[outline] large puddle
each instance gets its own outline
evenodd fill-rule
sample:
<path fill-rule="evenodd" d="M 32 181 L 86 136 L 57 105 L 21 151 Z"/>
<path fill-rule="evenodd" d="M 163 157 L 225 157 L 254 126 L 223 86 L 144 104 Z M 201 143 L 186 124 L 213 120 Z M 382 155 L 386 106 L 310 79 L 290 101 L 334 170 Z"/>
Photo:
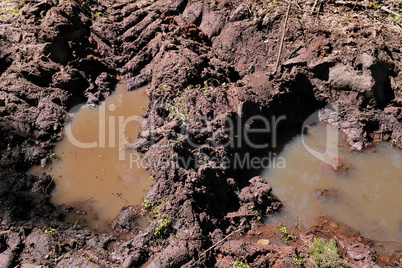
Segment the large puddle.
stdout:
<path fill-rule="evenodd" d="M 294 224 L 299 218 L 303 227 L 311 227 L 319 216 L 326 215 L 346 224 L 359 231 L 365 237 L 379 241 L 389 241 L 402 242 L 402 152 L 385 144 L 369 149 L 365 152 L 351 152 L 341 137 L 337 146 L 339 154 L 337 158 L 339 170 L 335 171 L 330 160 L 328 165 L 315 157 L 305 147 L 324 153 L 327 146 L 327 133 L 336 133 L 340 135 L 333 126 L 322 123 L 309 129 L 309 135 L 304 135 L 304 146 L 302 136 L 298 136 L 288 143 L 278 157 L 283 157 L 286 162 L 286 168 L 265 170 L 262 175 L 273 188 L 273 192 L 284 204 L 280 214 L 268 217 L 267 223 L 277 224 L 279 221 L 288 225 Z"/>
<path fill-rule="evenodd" d="M 119 83 L 115 92 L 96 108 L 91 108 L 84 105 L 71 115 L 71 122 L 66 125 L 65 136 L 54 148 L 54 153 L 58 160 L 53 162 L 51 169 L 47 172 L 53 176 L 56 186 L 52 194 L 52 203 L 58 206 L 64 205 L 71 213 L 67 214 L 67 221 L 85 220 L 93 228 L 99 230 L 106 230 L 111 221 L 117 216 L 121 208 L 128 205 L 140 204 L 146 191 L 150 188 L 152 182 L 147 171 L 141 165 L 139 155 L 134 151 L 127 148 L 128 144 L 136 139 L 141 126 L 142 117 L 145 113 L 148 102 L 148 97 L 144 87 L 131 92 L 127 92 L 125 83 Z"/>

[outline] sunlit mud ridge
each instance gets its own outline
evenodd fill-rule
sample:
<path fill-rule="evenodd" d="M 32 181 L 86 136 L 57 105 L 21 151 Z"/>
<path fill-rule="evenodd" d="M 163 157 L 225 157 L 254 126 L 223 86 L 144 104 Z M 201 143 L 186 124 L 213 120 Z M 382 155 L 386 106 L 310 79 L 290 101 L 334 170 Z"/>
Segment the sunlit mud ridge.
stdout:
<path fill-rule="evenodd" d="M 320 119 L 335 125 L 346 134 L 348 143 L 354 150 L 363 150 L 380 141 L 386 141 L 398 148 L 402 147 L 401 33 L 400 22 L 384 9 L 372 6 L 351 6 L 347 3 L 302 2 L 289 4 L 281 1 L 250 2 L 234 1 L 72 1 L 34 1 L 1 5 L 0 78 L 1 173 L 0 188 L 0 267 L 11 267 L 35 264 L 55 267 L 139 267 L 144 264 L 148 267 L 232 267 L 236 262 L 255 267 L 290 267 L 314 265 L 315 261 L 309 252 L 317 237 L 336 240 L 343 261 L 359 267 L 382 267 L 397 265 L 400 257 L 378 258 L 367 241 L 345 226 L 330 219 L 320 219 L 312 230 L 294 231 L 297 240 L 257 244 L 254 238 L 267 235 L 258 228 L 262 217 L 280 209 L 281 202 L 271 195 L 271 187 L 258 175 L 259 169 L 236 169 L 225 161 L 218 162 L 213 159 L 252 158 L 275 147 L 273 136 L 285 127 L 300 124 L 316 110 L 331 104 L 338 110 L 325 110 L 320 113 Z M 129 91 L 147 84 L 150 101 L 142 133 L 130 147 L 138 150 L 147 162 L 156 184 L 145 197 L 142 210 L 135 207 L 123 210 L 114 222 L 115 233 L 97 234 L 82 223 L 62 223 L 65 213 L 50 205 L 49 198 L 54 185 L 51 176 L 26 176 L 25 171 L 34 164 L 48 165 L 54 158 L 52 148 L 61 137 L 68 110 L 83 101 L 95 106 L 114 90 L 119 75 L 127 78 Z M 131 224 L 135 217 L 145 213 L 149 221 L 149 226 L 140 231 Z M 386 9 L 400 12 L 397 2 L 385 1 Z M 265 133 L 249 131 L 265 127 Z M 269 144 L 260 150 L 256 145 Z M 268 119 L 269 128 L 261 118 Z"/>

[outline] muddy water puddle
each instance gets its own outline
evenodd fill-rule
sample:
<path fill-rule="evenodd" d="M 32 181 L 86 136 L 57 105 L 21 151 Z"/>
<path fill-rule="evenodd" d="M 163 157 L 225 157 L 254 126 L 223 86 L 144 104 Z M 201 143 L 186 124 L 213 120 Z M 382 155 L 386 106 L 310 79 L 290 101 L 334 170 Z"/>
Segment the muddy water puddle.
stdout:
<path fill-rule="evenodd" d="M 117 85 L 115 92 L 96 108 L 91 108 L 84 105 L 78 108 L 72 109 L 71 120 L 65 127 L 65 137 L 54 147 L 54 153 L 58 160 L 53 162 L 52 167 L 47 172 L 52 175 L 56 185 L 51 200 L 54 205 L 63 207 L 72 212 L 67 214 L 67 221 L 85 220 L 92 228 L 103 231 L 107 230 L 110 223 L 118 214 L 122 207 L 135 204 L 140 205 L 146 191 L 151 187 L 151 181 L 148 173 L 140 160 L 139 155 L 133 150 L 126 147 L 135 140 L 141 127 L 142 117 L 145 113 L 148 102 L 148 97 L 144 87 L 130 92 L 126 91 L 126 84 L 122 82 Z M 33 172 L 41 171 L 37 169 Z"/>
<path fill-rule="evenodd" d="M 273 193 L 285 204 L 278 215 L 270 216 L 266 222 L 276 224 L 280 222 L 289 225 L 293 224 L 299 219 L 301 225 L 306 228 L 311 227 L 318 217 L 324 215 L 329 216 L 340 222 L 342 222 L 359 231 L 367 238 L 379 241 L 387 241 L 402 242 L 402 152 L 391 147 L 387 144 L 383 144 L 363 152 L 352 152 L 333 126 L 322 123 L 309 129 L 309 134 L 304 136 L 304 145 L 302 136 L 295 137 L 283 150 L 278 156 L 283 157 L 286 162 L 286 168 L 266 170 L 262 175 L 273 188 Z M 328 147 L 327 138 L 327 133 L 336 133 L 338 142 L 337 146 L 338 156 L 332 160 L 337 162 L 336 166 L 330 161 L 324 162 L 312 155 L 311 150 L 324 153 Z M 310 148 L 310 153 L 306 148 Z"/>

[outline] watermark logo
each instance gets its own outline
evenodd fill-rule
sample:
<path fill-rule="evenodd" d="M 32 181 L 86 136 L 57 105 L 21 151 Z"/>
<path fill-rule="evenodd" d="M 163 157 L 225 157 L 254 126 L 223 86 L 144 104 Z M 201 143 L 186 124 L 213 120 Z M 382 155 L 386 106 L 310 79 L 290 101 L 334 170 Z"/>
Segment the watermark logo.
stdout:
<path fill-rule="evenodd" d="M 305 130 L 310 126 L 317 124 L 321 121 L 320 116 L 324 113 L 328 116 L 334 120 L 336 120 L 339 116 L 336 103 L 328 105 L 312 114 L 305 120 L 302 126 L 302 142 L 305 149 L 312 155 L 316 158 L 325 163 L 331 166 L 335 169 L 339 168 L 340 163 L 339 158 L 339 149 L 338 130 L 329 124 L 326 127 L 326 139 L 325 152 L 321 152 L 316 150 L 311 147 L 306 143 L 305 138 L 307 132 Z"/>
<path fill-rule="evenodd" d="M 286 165 L 284 159 L 271 152 L 278 146 L 278 134 L 279 124 L 286 120 L 286 115 L 266 117 L 258 114 L 245 119 L 238 117 L 209 118 L 201 116 L 194 116 L 190 117 L 181 110 L 171 104 L 158 104 L 152 110 L 161 109 L 179 116 L 181 123 L 177 136 L 177 143 L 185 139 L 186 147 L 194 149 L 201 149 L 207 146 L 211 150 L 231 151 L 236 153 L 230 156 L 213 154 L 199 156 L 175 157 L 170 156 L 166 160 L 166 165 L 179 165 L 187 169 L 192 167 L 196 168 L 208 161 L 216 165 L 230 167 L 236 169 L 284 168 Z M 66 121 L 65 136 L 72 145 L 82 149 L 105 148 L 116 148 L 119 152 L 119 160 L 129 160 L 131 168 L 138 167 L 146 167 L 146 163 L 139 154 L 129 149 L 132 147 L 126 136 L 127 125 L 134 122 L 140 125 L 147 124 L 144 135 L 151 146 L 157 146 L 160 150 L 171 146 L 175 141 L 170 140 L 164 144 L 159 142 L 161 135 L 165 135 L 165 126 L 159 126 L 150 114 L 146 121 L 139 115 L 124 116 L 120 115 L 115 104 L 107 104 L 103 103 L 96 108 L 91 108 L 97 110 L 98 130 L 97 137 L 89 142 L 84 142 L 74 135 L 72 122 Z M 258 150 L 265 150 L 270 153 L 265 156 L 253 156 L 249 153 L 243 152 L 248 148 Z M 76 106 L 70 112 L 72 118 L 83 106 Z M 216 121 L 222 122 L 222 126 L 218 131 L 214 131 Z M 199 135 L 204 135 L 203 143 L 195 137 Z"/>
<path fill-rule="evenodd" d="M 126 160 L 125 147 L 130 143 L 126 137 L 126 131 L 128 123 L 136 123 L 140 125 L 144 122 L 144 118 L 137 115 L 133 115 L 126 117 L 125 116 L 107 115 L 107 114 L 116 110 L 116 104 L 111 104 L 107 105 L 103 104 L 97 107 L 98 113 L 98 139 L 91 142 L 82 142 L 75 137 L 72 130 L 72 124 L 71 119 L 67 120 L 65 128 L 65 133 L 66 137 L 71 144 L 79 148 L 87 149 L 98 148 L 104 148 L 107 146 L 110 148 L 119 148 L 119 160 Z M 82 105 L 77 105 L 71 109 L 69 113 L 71 117 L 82 109 Z M 117 145 L 116 140 L 118 140 Z"/>
<path fill-rule="evenodd" d="M 209 166 L 220 166 L 226 168 L 231 168 L 235 170 L 242 170 L 249 169 L 253 170 L 268 169 L 282 169 L 286 168 L 286 162 L 284 158 L 276 155 L 276 153 L 269 152 L 266 156 L 262 157 L 257 156 L 253 156 L 249 153 L 241 154 L 237 153 L 232 157 L 211 157 L 206 154 L 201 153 L 200 155 L 185 157 L 178 156 L 172 157 L 161 157 L 158 162 L 159 168 L 162 166 L 166 169 L 171 169 L 179 166 L 185 169 L 195 168 L 196 169 L 205 164 L 209 164 Z M 142 168 L 146 167 L 147 162 L 139 155 L 135 153 L 130 153 L 130 169 L 135 168 Z M 150 163 L 151 166 L 156 163 Z"/>
<path fill-rule="evenodd" d="M 212 119 L 200 116 L 190 118 L 179 109 L 171 104 L 157 104 L 153 109 L 162 109 L 178 114 L 181 121 L 182 121 L 178 135 L 178 143 L 184 138 L 187 146 L 194 149 L 205 147 L 227 149 L 236 152 L 246 149 L 264 150 L 270 153 L 266 156 L 253 157 L 248 153 L 234 153 L 229 160 L 228 156 L 214 157 L 209 156 L 197 157 L 190 156 L 186 158 L 180 157 L 168 157 L 164 163 L 170 166 L 179 165 L 187 169 L 192 167 L 196 168 L 207 161 L 213 162 L 217 165 L 229 166 L 236 169 L 286 168 L 285 159 L 273 153 L 278 145 L 278 131 L 280 123 L 286 121 L 286 115 L 266 117 L 258 114 L 245 119 L 238 117 L 225 117 Z M 119 154 L 119 160 L 130 160 L 130 167 L 141 167 L 145 168 L 147 163 L 142 159 L 138 153 L 128 150 L 130 142 L 126 137 L 126 131 L 127 125 L 134 122 L 139 125 L 143 125 L 145 119 L 139 115 L 124 116 L 118 115 L 117 105 L 103 103 L 97 107 L 99 125 L 97 139 L 90 142 L 83 142 L 74 136 L 71 122 L 66 121 L 65 134 L 67 139 L 74 146 L 85 149 L 100 148 L 116 148 Z M 324 113 L 332 119 L 336 121 L 339 116 L 336 104 L 331 104 L 309 116 L 302 125 L 301 139 L 305 149 L 316 158 L 323 162 L 336 168 L 339 166 L 338 137 L 338 130 L 329 124 L 326 128 L 327 136 L 324 151 L 319 151 L 306 143 L 306 128 L 320 122 L 320 113 Z M 164 126 L 158 126 L 152 116 L 147 119 L 147 138 L 151 146 L 158 146 L 162 149 L 173 145 L 170 143 L 158 143 L 164 131 Z M 219 131 L 224 132 L 225 140 L 217 138 L 217 133 L 213 131 L 213 123 L 217 119 L 224 125 Z M 190 138 L 201 134 L 207 136 L 208 144 L 201 144 Z M 71 116 L 83 107 L 77 106 L 70 111 Z M 190 126 L 195 122 L 199 123 L 199 127 Z M 254 139 L 257 135 L 262 139 L 258 142 Z"/>

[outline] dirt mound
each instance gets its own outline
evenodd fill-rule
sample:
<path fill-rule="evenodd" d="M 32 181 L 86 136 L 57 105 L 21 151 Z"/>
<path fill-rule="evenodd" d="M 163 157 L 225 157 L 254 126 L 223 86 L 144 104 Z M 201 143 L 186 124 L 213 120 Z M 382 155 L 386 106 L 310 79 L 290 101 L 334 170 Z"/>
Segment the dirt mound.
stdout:
<path fill-rule="evenodd" d="M 1 196 L 1 226 L 0 239 L 0 262 L 2 267 L 31 264 L 57 266 L 114 267 L 138 267 L 147 262 L 149 267 L 214 266 L 225 267 L 236 259 L 244 258 L 255 267 L 294 265 L 293 258 L 304 258 L 300 252 L 310 243 L 306 240 L 285 247 L 248 245 L 244 250 L 237 250 L 239 239 L 228 245 L 230 236 L 254 232 L 262 216 L 279 209 L 281 203 L 270 195 L 271 188 L 251 169 L 238 169 L 231 162 L 235 156 L 255 156 L 262 152 L 244 142 L 243 129 L 259 127 L 248 120 L 254 116 L 287 117 L 280 126 L 300 124 L 313 112 L 330 104 L 336 108 L 323 110 L 320 118 L 337 126 L 345 133 L 352 148 L 361 150 L 378 141 L 387 141 L 402 149 L 401 31 L 399 23 L 390 11 L 401 7 L 390 1 L 381 6 L 356 4 L 340 1 L 311 3 L 307 1 L 289 6 L 284 2 L 200 1 L 173 0 L 168 4 L 164 1 L 33 1 L 0 5 L 3 23 L 0 27 L 0 100 Z M 68 109 L 83 101 L 95 105 L 113 91 L 117 75 L 127 76 L 129 90 L 148 84 L 150 102 L 143 131 L 133 147 L 143 154 L 156 181 L 146 198 L 148 211 L 154 211 L 150 225 L 132 238 L 124 239 L 116 234 L 97 234 L 80 225 L 62 223 L 63 213 L 56 210 L 48 201 L 53 182 L 49 176 L 30 177 L 24 173 L 33 164 L 45 164 L 52 160 L 52 146 L 60 139 Z M 348 252 L 346 256 L 358 265 L 372 265 L 370 253 L 361 258 Z M 255 134 L 250 137 L 254 144 L 263 144 L 272 137 Z M 116 222 L 125 222 L 134 215 L 123 213 Z M 348 248 L 346 240 L 338 240 L 343 248 Z M 231 253 L 224 253 L 227 247 L 234 249 Z"/>

